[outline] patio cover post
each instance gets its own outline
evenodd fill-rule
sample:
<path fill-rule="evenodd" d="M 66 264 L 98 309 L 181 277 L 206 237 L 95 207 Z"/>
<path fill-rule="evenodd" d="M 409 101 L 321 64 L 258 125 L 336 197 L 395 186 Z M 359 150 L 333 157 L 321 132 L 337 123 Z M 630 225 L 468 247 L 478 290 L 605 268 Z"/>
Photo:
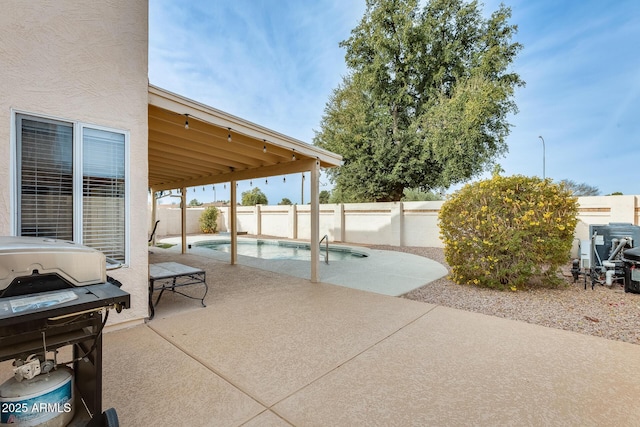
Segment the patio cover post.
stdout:
<path fill-rule="evenodd" d="M 181 253 L 184 254 L 186 253 L 187 242 L 186 233 L 186 198 L 187 188 L 182 186 L 181 191 L 181 244 L 182 246 Z"/>
<path fill-rule="evenodd" d="M 151 216 L 151 227 L 152 233 L 157 219 L 157 202 L 156 193 L 154 189 L 155 188 L 150 188 L 151 194 L 152 207 Z M 151 246 L 155 246 L 156 242 L 156 237 L 155 233 L 153 233 L 151 242 Z"/>
<path fill-rule="evenodd" d="M 310 177 L 310 182 L 311 204 L 310 208 L 311 212 L 311 240 L 310 244 L 311 254 L 311 282 L 315 283 L 319 282 L 319 229 L 319 182 L 320 162 L 317 160 L 312 163 Z"/>
<path fill-rule="evenodd" d="M 237 264 L 237 220 L 236 216 L 237 206 L 237 188 L 236 181 L 232 180 L 230 183 L 230 195 L 231 199 L 230 202 L 229 217 L 231 250 L 230 264 L 233 265 Z"/>

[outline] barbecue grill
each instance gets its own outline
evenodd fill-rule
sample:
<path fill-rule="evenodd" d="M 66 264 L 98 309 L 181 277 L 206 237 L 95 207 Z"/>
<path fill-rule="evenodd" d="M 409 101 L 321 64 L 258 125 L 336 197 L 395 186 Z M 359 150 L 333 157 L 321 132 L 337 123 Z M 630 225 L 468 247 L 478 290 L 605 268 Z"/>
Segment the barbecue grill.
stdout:
<path fill-rule="evenodd" d="M 107 276 L 107 260 L 102 252 L 74 243 L 60 240 L 26 237 L 0 237 L 0 361 L 13 360 L 14 376 L 0 385 L 0 425 L 15 423 L 25 425 L 64 425 L 70 423 L 74 425 L 117 425 L 117 416 L 113 408 L 103 412 L 102 405 L 102 332 L 111 308 L 118 312 L 130 307 L 130 295 L 120 288 L 120 283 Z M 72 345 L 72 360 L 58 361 L 58 350 Z"/>

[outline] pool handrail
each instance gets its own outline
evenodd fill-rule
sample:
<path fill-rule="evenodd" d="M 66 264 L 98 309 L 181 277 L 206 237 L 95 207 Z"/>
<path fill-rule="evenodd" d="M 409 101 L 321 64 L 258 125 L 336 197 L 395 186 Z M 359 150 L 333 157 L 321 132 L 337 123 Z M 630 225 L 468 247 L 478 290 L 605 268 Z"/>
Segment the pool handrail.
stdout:
<path fill-rule="evenodd" d="M 328 236 L 326 233 L 322 238 L 319 243 L 320 246 L 324 240 L 325 242 L 325 262 L 328 266 L 329 262 L 329 258 L 328 254 L 329 252 L 328 243 Z"/>

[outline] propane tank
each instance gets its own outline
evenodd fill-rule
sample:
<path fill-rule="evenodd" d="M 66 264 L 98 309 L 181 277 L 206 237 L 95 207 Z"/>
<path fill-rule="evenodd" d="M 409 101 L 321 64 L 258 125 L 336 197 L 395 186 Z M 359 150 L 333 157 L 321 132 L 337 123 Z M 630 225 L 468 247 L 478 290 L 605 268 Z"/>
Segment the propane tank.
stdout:
<path fill-rule="evenodd" d="M 13 377 L 3 383 L 0 387 L 0 426 L 25 426 L 63 427 L 72 421 L 74 410 L 73 371 L 67 367 L 62 367 L 47 373 L 38 375 L 30 379 L 19 381 Z"/>

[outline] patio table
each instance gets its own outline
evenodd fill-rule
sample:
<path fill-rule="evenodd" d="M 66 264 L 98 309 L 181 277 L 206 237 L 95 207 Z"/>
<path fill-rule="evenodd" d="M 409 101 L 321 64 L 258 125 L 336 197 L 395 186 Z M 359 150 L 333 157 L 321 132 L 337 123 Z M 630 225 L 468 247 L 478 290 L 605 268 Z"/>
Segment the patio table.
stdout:
<path fill-rule="evenodd" d="M 204 270 L 174 262 L 165 262 L 161 263 L 150 264 L 149 269 L 149 295 L 150 321 L 155 316 L 155 307 L 166 289 L 179 294 L 188 298 L 200 300 L 203 307 L 206 307 L 204 300 L 208 291 L 208 286 L 206 282 L 206 274 Z M 176 288 L 181 287 L 200 284 L 204 285 L 205 291 L 201 298 L 192 296 L 176 290 Z M 153 292 L 159 290 L 160 292 L 154 305 L 152 297 Z"/>

